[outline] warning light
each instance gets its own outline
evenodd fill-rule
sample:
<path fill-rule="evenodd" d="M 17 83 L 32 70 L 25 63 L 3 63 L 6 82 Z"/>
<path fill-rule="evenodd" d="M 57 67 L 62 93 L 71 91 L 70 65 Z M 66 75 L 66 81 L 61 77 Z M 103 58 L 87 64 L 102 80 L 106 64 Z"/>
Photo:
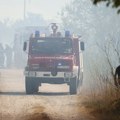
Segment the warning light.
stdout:
<path fill-rule="evenodd" d="M 65 31 L 65 37 L 70 37 L 70 31 Z"/>
<path fill-rule="evenodd" d="M 35 31 L 35 37 L 40 37 L 40 32 L 39 31 Z"/>

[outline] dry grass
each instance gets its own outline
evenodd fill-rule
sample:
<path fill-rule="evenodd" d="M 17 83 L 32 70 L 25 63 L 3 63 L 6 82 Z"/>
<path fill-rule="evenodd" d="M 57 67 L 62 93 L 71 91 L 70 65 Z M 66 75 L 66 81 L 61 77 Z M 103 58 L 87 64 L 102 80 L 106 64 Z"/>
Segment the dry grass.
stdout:
<path fill-rule="evenodd" d="M 91 114 L 95 115 L 98 118 L 100 118 L 100 120 L 120 120 L 120 88 L 116 88 L 116 87 L 111 85 L 107 80 L 106 82 L 102 82 L 98 84 L 97 89 L 98 90 L 94 90 L 97 88 L 91 90 L 91 92 L 89 92 L 89 93 L 86 97 L 84 102 L 83 103 L 86 107 L 92 109 Z"/>

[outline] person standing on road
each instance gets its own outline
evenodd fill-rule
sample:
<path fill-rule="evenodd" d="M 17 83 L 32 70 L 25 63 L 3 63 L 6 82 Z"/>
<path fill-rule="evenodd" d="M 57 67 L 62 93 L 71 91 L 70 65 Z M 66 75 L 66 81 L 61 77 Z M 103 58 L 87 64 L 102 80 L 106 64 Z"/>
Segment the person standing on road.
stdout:
<path fill-rule="evenodd" d="M 116 87 L 120 86 L 120 64 L 116 69 L 114 79 L 115 85 Z"/>
<path fill-rule="evenodd" d="M 0 68 L 3 68 L 4 66 L 4 62 L 5 58 L 4 53 L 4 49 L 2 43 L 0 43 Z"/>
<path fill-rule="evenodd" d="M 6 58 L 6 67 L 9 68 L 11 67 L 12 63 L 12 52 L 13 52 L 12 48 L 8 45 L 6 44 L 5 52 Z"/>

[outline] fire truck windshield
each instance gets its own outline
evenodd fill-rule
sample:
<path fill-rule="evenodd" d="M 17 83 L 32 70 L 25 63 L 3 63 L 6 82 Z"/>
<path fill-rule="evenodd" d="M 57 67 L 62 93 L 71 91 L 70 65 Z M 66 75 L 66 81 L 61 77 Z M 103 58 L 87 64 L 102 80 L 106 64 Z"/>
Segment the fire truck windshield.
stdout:
<path fill-rule="evenodd" d="M 30 53 L 33 54 L 71 54 L 73 50 L 72 49 L 72 39 L 68 38 L 42 38 L 40 39 L 36 39 L 32 40 L 31 45 L 30 44 L 31 48 Z"/>

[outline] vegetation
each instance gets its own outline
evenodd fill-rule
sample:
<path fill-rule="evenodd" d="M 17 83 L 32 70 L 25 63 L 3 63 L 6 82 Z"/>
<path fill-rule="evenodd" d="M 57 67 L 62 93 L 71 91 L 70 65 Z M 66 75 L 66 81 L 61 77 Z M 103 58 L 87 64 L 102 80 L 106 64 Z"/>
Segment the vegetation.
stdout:
<path fill-rule="evenodd" d="M 88 99 L 86 99 L 85 104 L 88 108 L 88 106 L 96 111 L 92 113 L 95 113 L 93 114 L 99 113 L 99 117 L 103 117 L 102 120 L 112 120 L 112 116 L 114 120 L 118 120 L 119 116 L 120 101 L 120 97 L 119 92 L 120 94 L 120 88 L 116 88 L 114 84 L 114 77 L 115 69 L 120 63 L 120 50 L 119 45 L 120 47 L 119 35 L 120 31 L 119 26 L 120 28 L 119 20 L 120 22 L 120 16 L 118 16 L 114 10 L 110 8 L 105 8 L 107 7 L 103 4 L 99 4 L 99 7 L 94 6 L 87 0 L 81 0 L 81 2 L 78 1 L 80 0 L 73 0 L 70 4 L 65 7 L 61 14 L 63 22 L 63 25 L 67 28 L 74 31 L 71 31 L 78 34 L 79 34 L 86 45 L 86 49 L 84 55 L 84 73 L 85 71 L 84 79 L 85 87 L 89 90 L 85 93 L 90 93 L 86 95 Z M 106 113 L 109 114 L 106 119 Z"/>
<path fill-rule="evenodd" d="M 118 8 L 118 13 L 120 13 L 120 0 L 92 0 L 95 5 L 100 2 L 106 2 L 106 6 L 108 6 L 112 5 L 113 8 Z"/>
<path fill-rule="evenodd" d="M 87 96 L 85 100 L 84 99 L 83 104 L 87 107 L 85 108 L 92 109 L 91 114 L 98 118 L 100 118 L 100 120 L 119 120 L 120 118 L 120 97 L 119 92 L 120 94 L 120 89 L 118 89 L 113 86 L 111 86 L 105 79 L 105 78 L 101 80 L 101 78 L 99 78 L 101 83 L 98 83 L 97 88 L 98 88 L 96 93 L 92 88 L 91 91 Z M 106 81 L 107 82 L 104 82 L 102 81 Z M 107 117 L 106 115 L 107 113 Z"/>

